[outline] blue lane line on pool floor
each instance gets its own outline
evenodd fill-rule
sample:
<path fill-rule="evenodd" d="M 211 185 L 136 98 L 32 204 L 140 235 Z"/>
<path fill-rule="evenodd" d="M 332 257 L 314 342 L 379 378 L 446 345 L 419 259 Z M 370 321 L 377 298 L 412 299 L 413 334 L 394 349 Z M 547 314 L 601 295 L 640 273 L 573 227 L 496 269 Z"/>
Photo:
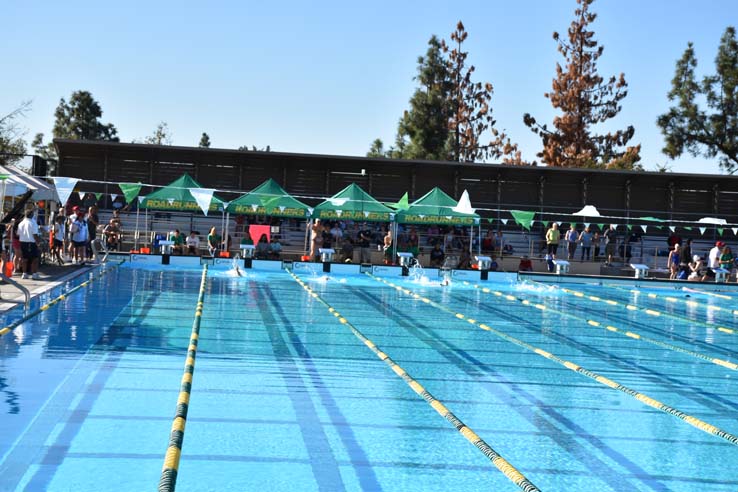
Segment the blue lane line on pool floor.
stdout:
<path fill-rule="evenodd" d="M 576 423 L 550 407 L 543 405 L 542 401 L 516 384 L 508 380 L 493 367 L 472 356 L 468 352 L 445 340 L 431 328 L 417 325 L 416 320 L 394 308 L 390 315 L 401 326 L 413 334 L 422 342 L 436 347 L 438 353 L 468 375 L 485 378 L 491 376 L 511 389 L 517 395 L 524 397 L 531 405 L 572 431 L 576 436 L 584 439 L 591 445 L 631 472 L 640 482 L 654 490 L 665 492 L 669 489 L 657 479 L 597 437 L 590 434 Z M 595 476 L 607 483 L 615 490 L 622 488 L 623 484 L 618 472 L 604 462 L 587 451 L 570 435 L 562 433 L 553 424 L 541 419 L 532 412 L 530 407 L 514 406 L 514 396 L 500 390 L 496 385 L 480 379 L 479 383 L 488 393 L 505 401 L 536 428 L 547 427 L 548 431 L 541 431 L 559 445 L 563 451 L 575 458 Z M 351 292 L 361 298 L 381 312 L 386 310 L 385 302 L 373 294 L 366 293 L 354 287 L 348 287 Z M 572 451 L 576 448 L 580 448 L 578 453 Z M 421 332 L 428 332 L 426 337 Z"/>
<path fill-rule="evenodd" d="M 345 489 L 339 466 L 331 448 L 304 380 L 302 372 L 283 337 L 277 323 L 268 306 L 257 306 L 258 311 L 263 319 L 264 328 L 270 340 L 274 357 L 284 379 L 287 374 L 295 376 L 291 379 L 302 391 L 287 390 L 287 394 L 293 406 L 305 447 L 308 453 L 310 465 L 319 489 L 326 492 Z M 273 301 L 266 291 L 269 287 L 252 285 L 258 296 L 274 305 Z"/>
<path fill-rule="evenodd" d="M 369 461 L 363 449 L 356 438 L 352 429 L 321 377 L 311 355 L 297 333 L 292 322 L 269 286 L 265 286 L 268 297 L 287 332 L 291 343 L 303 362 L 308 368 L 308 373 L 313 387 L 318 393 L 332 423 L 344 427 L 344 432 L 340 432 L 340 437 L 349 456 L 363 490 L 381 490 L 382 488 L 371 466 L 365 465 Z"/>

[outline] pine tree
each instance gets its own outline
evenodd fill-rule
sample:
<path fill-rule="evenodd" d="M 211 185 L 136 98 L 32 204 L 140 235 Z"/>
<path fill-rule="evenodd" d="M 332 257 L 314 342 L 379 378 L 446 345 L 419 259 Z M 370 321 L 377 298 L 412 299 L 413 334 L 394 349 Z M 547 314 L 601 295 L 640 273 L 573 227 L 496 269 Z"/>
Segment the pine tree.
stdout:
<path fill-rule="evenodd" d="M 685 152 L 695 157 L 701 155 L 711 158 L 720 156 L 719 164 L 726 172 L 733 173 L 738 169 L 738 46 L 735 27 L 728 27 L 722 37 L 715 61 L 716 74 L 704 77 L 701 84 L 697 82 L 695 75 L 697 64 L 693 44 L 689 43 L 681 59 L 677 61 L 675 75 L 672 81 L 672 88 L 668 95 L 670 101 L 677 100 L 677 105 L 658 118 L 657 122 L 667 142 L 662 152 L 674 160 Z M 698 99 L 704 101 L 709 111 L 699 108 Z"/>
<path fill-rule="evenodd" d="M 469 53 L 463 50 L 463 43 L 469 36 L 460 20 L 451 36 L 453 47 L 449 48 L 443 43 L 444 50 L 449 52 L 448 62 L 449 74 L 452 83 L 448 98 L 449 113 L 448 126 L 450 137 L 451 160 L 465 162 L 502 158 L 505 163 L 522 164 L 520 153 L 516 144 L 512 144 L 508 136 L 494 128 L 496 122 L 492 115 L 490 104 L 494 90 L 491 83 L 472 82 L 472 75 L 476 68 L 472 65 L 467 67 L 466 62 Z M 491 132 L 491 141 L 483 142 L 487 131 Z"/>
<path fill-rule="evenodd" d="M 0 114 L 0 165 L 10 165 L 15 164 L 21 160 L 26 152 L 26 143 L 23 136 L 25 132 L 18 122 L 18 119 L 24 116 L 31 106 L 31 101 L 25 101 L 16 108 L 6 114 Z"/>
<path fill-rule="evenodd" d="M 154 131 L 150 136 L 144 138 L 144 143 L 158 145 L 172 145 L 172 134 L 166 122 L 162 121 L 157 125 Z"/>
<path fill-rule="evenodd" d="M 435 35 L 429 39 L 426 55 L 418 58 L 418 73 L 415 79 L 420 83 L 410 100 L 410 109 L 405 112 L 399 122 L 396 142 L 390 151 L 391 156 L 397 158 L 432 160 L 447 160 L 449 156 L 447 145 L 449 132 L 448 124 L 449 116 L 448 100 L 452 84 L 447 63 L 443 53 L 443 44 Z"/>
<path fill-rule="evenodd" d="M 556 64 L 556 77 L 553 81 L 551 92 L 545 94 L 554 108 L 559 109 L 563 114 L 554 118 L 553 127 L 550 131 L 546 125 L 539 125 L 529 113 L 524 116 L 524 123 L 542 138 L 543 150 L 538 155 L 548 166 L 579 167 L 602 167 L 628 169 L 638 168 L 640 145 L 621 150 L 633 137 L 635 131 L 632 125 L 623 130 L 599 135 L 594 133 L 594 127 L 615 117 L 621 110 L 621 101 L 627 96 L 627 83 L 623 73 L 618 77 L 613 76 L 606 81 L 597 72 L 597 62 L 604 50 L 594 38 L 594 32 L 588 29 L 598 15 L 588 10 L 594 0 L 577 0 L 579 6 L 575 11 L 575 18 L 568 31 L 568 40 L 563 39 L 555 31 L 553 37 L 558 44 L 558 50 L 566 60 L 566 67 Z"/>
<path fill-rule="evenodd" d="M 68 104 L 63 97 L 55 111 L 55 123 L 53 129 L 53 138 L 61 138 L 85 140 L 98 140 L 119 141 L 116 128 L 111 124 L 103 124 L 99 121 L 102 116 L 102 110 L 99 104 L 88 91 L 74 91 Z"/>
<path fill-rule="evenodd" d="M 369 151 L 367 152 L 366 157 L 373 158 L 381 158 L 386 157 L 386 153 L 385 153 L 383 141 L 378 138 L 373 141 Z"/>
<path fill-rule="evenodd" d="M 209 135 L 205 132 L 203 132 L 201 136 L 200 143 L 199 141 L 198 147 L 203 148 L 210 148 L 211 144 Z"/>

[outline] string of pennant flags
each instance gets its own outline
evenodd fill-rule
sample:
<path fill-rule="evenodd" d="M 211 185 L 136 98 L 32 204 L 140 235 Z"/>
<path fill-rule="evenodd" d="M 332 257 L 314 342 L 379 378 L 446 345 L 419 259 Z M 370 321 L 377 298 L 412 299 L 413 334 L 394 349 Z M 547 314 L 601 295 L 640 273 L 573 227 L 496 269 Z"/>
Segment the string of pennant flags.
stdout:
<path fill-rule="evenodd" d="M 721 237 L 728 231 L 732 231 L 733 235 L 738 236 L 738 224 L 727 223 L 724 219 L 703 218 L 696 221 L 684 220 L 669 220 L 652 217 L 628 217 L 600 215 L 593 207 L 587 206 L 584 210 L 595 210 L 596 215 L 589 217 L 580 213 L 541 212 L 479 207 L 471 209 L 471 213 L 482 211 L 498 214 L 497 218 L 491 217 L 485 219 L 491 224 L 498 220 L 502 225 L 506 225 L 511 221 L 528 231 L 537 223 L 546 228 L 554 222 L 560 226 L 564 224 L 582 224 L 586 227 L 596 227 L 603 231 L 611 225 L 617 229 L 624 226 L 628 232 L 638 227 L 644 234 L 651 228 L 658 230 L 668 229 L 671 233 L 675 233 L 678 227 L 686 231 L 692 231 L 696 228 L 702 236 L 713 226 L 716 233 Z M 111 185 L 120 187 L 121 193 L 109 193 L 77 191 L 80 200 L 84 200 L 87 194 L 93 194 L 98 202 L 107 194 L 115 202 L 121 195 L 127 204 L 137 200 L 140 205 L 147 197 L 139 194 L 143 187 L 156 188 L 171 188 L 171 186 L 136 183 L 120 183 L 64 177 L 52 177 L 60 202 L 65 205 L 80 182 Z M 207 188 L 186 187 L 177 189 L 189 191 L 206 216 L 215 192 L 238 193 L 248 193 L 231 190 L 222 190 Z M 585 220 L 570 221 L 552 220 L 545 220 L 546 215 L 559 217 L 563 216 L 580 217 Z M 295 198 L 325 200 L 331 200 L 327 196 L 289 195 Z M 584 221 L 593 218 L 608 220 L 600 222 Z M 513 218 L 498 217 L 502 213 L 509 213 Z M 634 224 L 630 222 L 654 222 L 658 224 Z M 252 203 L 251 208 L 255 213 L 259 206 Z M 167 201 L 171 206 L 175 200 L 168 197 Z M 407 202 L 407 198 L 403 197 L 398 204 Z M 364 200 L 341 199 L 347 201 L 359 202 Z M 340 209 L 335 215 L 341 216 Z M 226 206 L 230 202 L 223 202 Z M 540 218 L 536 219 L 537 214 Z"/>

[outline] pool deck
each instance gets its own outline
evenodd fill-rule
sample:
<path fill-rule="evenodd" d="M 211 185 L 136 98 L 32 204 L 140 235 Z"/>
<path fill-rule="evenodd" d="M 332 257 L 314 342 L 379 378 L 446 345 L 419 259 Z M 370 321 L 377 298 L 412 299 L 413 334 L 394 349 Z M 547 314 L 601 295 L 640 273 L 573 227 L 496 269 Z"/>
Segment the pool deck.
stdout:
<path fill-rule="evenodd" d="M 29 290 L 32 298 L 58 286 L 59 285 L 75 277 L 90 271 L 95 265 L 78 266 L 69 264 L 64 266 L 52 265 L 46 265 L 39 267 L 39 274 L 41 278 L 38 280 L 26 279 L 22 279 L 20 275 L 14 275 L 11 279 Z M 24 294 L 14 286 L 9 284 L 2 279 L 0 282 L 0 313 L 8 310 L 24 303 Z"/>

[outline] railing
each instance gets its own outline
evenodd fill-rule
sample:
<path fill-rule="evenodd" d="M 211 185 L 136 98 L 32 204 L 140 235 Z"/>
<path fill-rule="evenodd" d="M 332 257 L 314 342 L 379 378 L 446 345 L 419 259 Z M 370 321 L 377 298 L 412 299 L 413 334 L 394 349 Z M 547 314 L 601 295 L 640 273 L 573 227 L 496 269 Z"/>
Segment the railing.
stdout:
<path fill-rule="evenodd" d="M 25 299 L 24 304 L 25 309 L 28 309 L 30 302 L 30 291 L 25 287 L 11 278 L 8 277 L 3 274 L 0 277 L 5 282 L 21 291 Z"/>

